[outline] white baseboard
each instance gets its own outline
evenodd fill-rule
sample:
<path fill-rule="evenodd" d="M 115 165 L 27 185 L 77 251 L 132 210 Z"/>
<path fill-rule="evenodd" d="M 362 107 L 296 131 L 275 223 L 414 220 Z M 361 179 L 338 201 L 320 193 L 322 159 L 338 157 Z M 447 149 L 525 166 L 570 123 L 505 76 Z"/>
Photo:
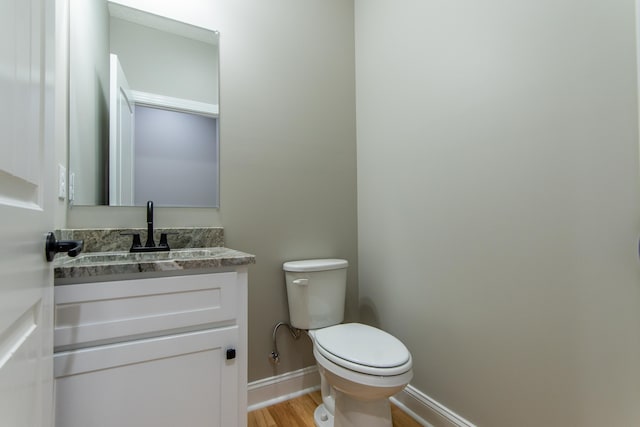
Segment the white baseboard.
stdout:
<path fill-rule="evenodd" d="M 391 397 L 391 401 L 403 410 L 418 422 L 426 427 L 476 427 L 475 425 L 444 406 L 409 384 L 404 390 Z"/>
<path fill-rule="evenodd" d="M 248 384 L 248 411 L 252 411 L 291 399 L 314 391 L 320 389 L 320 380 L 318 371 L 316 366 L 309 367 L 276 376 L 255 381 Z"/>
<path fill-rule="evenodd" d="M 252 382 L 248 386 L 248 412 L 282 402 L 320 389 L 320 379 L 316 365 L 305 368 Z M 476 426 L 409 384 L 404 390 L 391 397 L 391 401 L 423 426 L 428 427 L 476 427 Z"/>

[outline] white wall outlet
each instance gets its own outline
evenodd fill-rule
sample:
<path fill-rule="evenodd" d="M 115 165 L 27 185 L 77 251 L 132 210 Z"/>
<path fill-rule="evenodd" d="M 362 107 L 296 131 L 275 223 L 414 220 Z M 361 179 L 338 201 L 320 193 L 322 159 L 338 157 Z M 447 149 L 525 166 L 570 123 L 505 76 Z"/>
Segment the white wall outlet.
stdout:
<path fill-rule="evenodd" d="M 66 183 L 66 169 L 63 165 L 59 164 L 58 167 L 58 197 L 61 201 L 65 199 L 67 194 Z"/>

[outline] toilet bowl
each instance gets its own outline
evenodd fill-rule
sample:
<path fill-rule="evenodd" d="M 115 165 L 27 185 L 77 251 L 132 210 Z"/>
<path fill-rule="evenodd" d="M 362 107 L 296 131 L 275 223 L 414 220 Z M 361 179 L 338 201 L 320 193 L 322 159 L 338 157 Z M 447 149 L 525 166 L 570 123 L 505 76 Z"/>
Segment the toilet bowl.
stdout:
<path fill-rule="evenodd" d="M 315 424 L 319 427 L 392 427 L 389 397 L 403 389 L 412 378 L 412 359 L 408 350 L 400 340 L 379 329 L 359 323 L 342 324 L 346 289 L 346 270 L 348 263 L 344 260 L 329 259 L 287 262 L 283 266 L 286 276 L 291 326 L 306 330 L 313 343 L 313 351 L 320 375 L 323 402 L 314 413 Z"/>
<path fill-rule="evenodd" d="M 401 342 L 391 335 L 378 329 L 358 323 L 349 323 L 316 330 L 308 331 L 313 343 L 313 351 L 321 377 L 321 381 L 326 383 L 322 386 L 323 402 L 314 413 L 315 422 L 318 427 L 347 426 L 390 427 L 392 424 L 389 397 L 402 390 L 412 378 L 412 360 L 409 352 Z"/>

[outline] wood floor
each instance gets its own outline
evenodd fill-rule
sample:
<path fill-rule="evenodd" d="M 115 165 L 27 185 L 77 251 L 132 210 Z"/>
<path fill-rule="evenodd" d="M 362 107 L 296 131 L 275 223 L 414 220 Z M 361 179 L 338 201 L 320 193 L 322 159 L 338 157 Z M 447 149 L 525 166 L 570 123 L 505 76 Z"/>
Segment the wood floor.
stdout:
<path fill-rule="evenodd" d="M 320 393 L 321 392 L 318 391 L 287 401 L 271 406 L 253 411 L 248 413 L 248 427 L 315 427 L 313 419 L 313 413 L 315 409 L 322 401 Z M 419 427 L 422 426 L 401 410 L 392 404 L 392 411 L 393 427 Z"/>

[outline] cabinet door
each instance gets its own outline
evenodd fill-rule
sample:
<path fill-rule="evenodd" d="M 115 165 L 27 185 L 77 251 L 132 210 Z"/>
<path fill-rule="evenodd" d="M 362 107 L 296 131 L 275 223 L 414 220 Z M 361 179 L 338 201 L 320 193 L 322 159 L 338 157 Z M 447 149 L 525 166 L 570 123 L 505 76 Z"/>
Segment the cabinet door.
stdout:
<path fill-rule="evenodd" d="M 235 347 L 238 335 L 238 326 L 228 327 L 90 348 L 55 354 L 54 365 L 56 380 L 56 425 L 60 427 L 136 427 L 145 426 L 164 427 L 187 426 L 192 427 L 237 426 L 238 367 L 236 359 L 227 360 L 227 349 Z"/>

